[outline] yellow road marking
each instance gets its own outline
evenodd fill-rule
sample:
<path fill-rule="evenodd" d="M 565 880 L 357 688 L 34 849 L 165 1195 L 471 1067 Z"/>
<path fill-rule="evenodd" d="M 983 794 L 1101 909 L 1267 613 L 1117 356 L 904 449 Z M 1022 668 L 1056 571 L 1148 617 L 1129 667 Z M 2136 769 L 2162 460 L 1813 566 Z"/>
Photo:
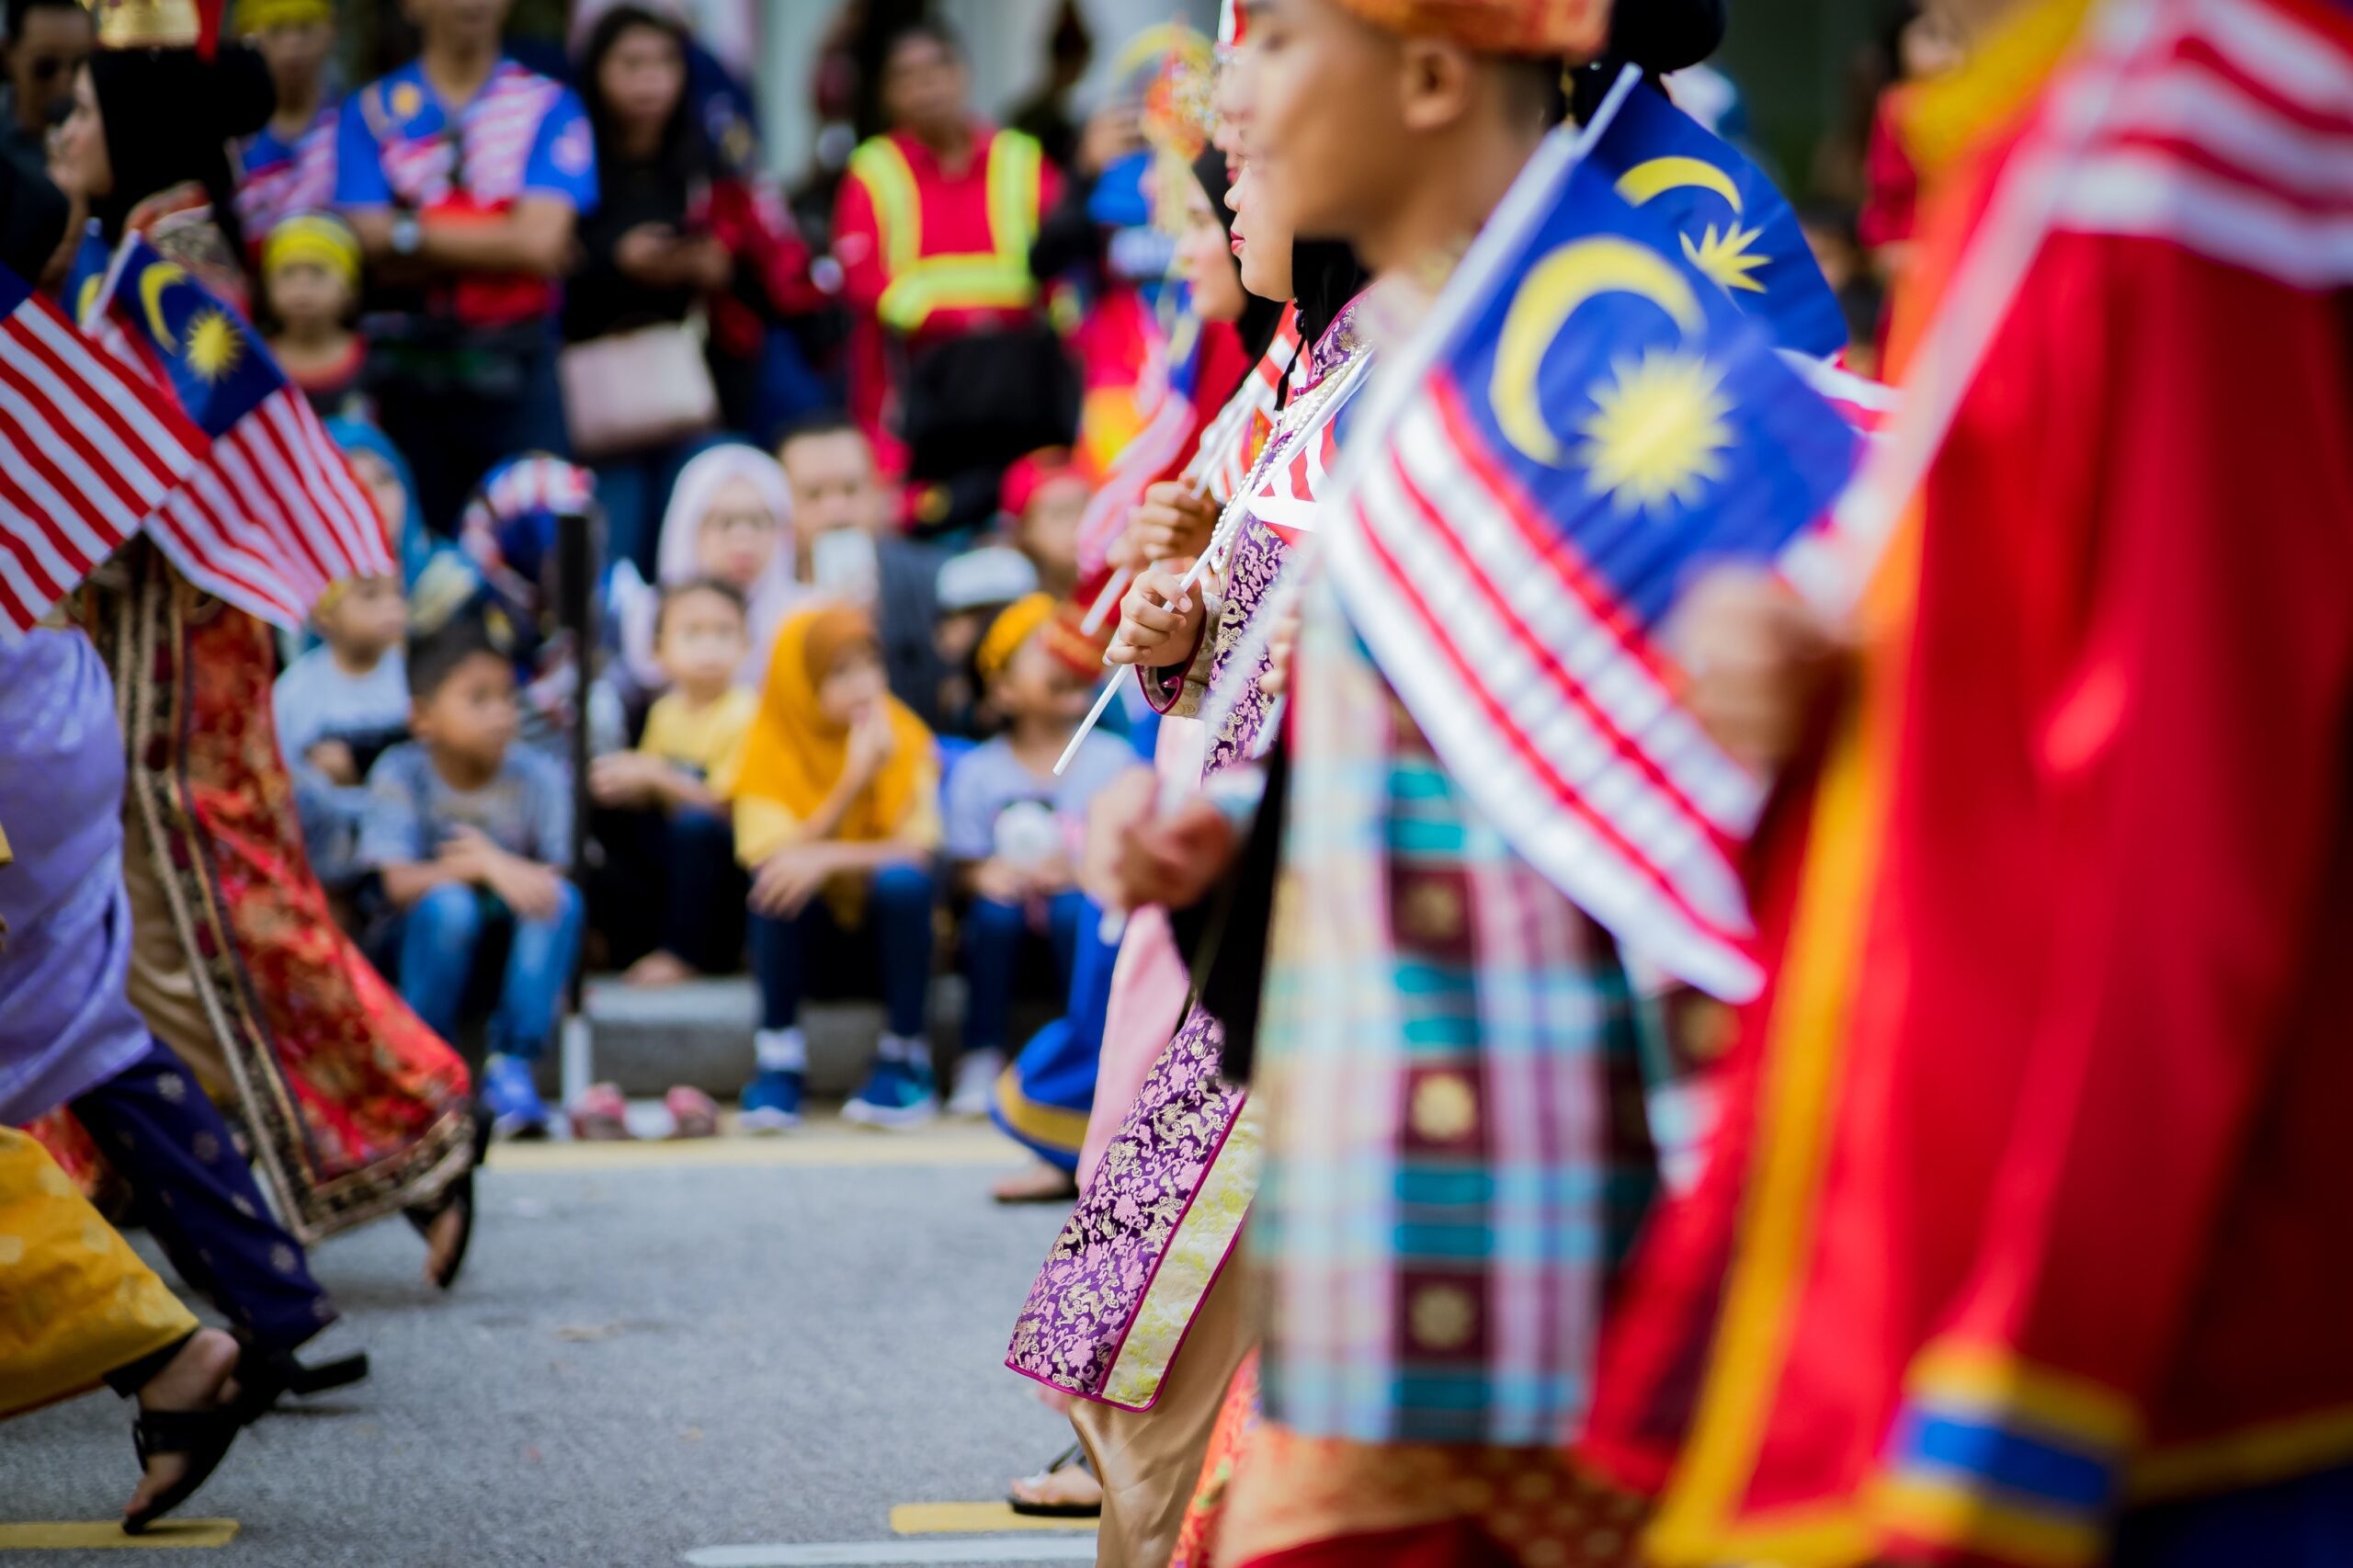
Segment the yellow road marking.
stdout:
<path fill-rule="evenodd" d="M 1096 1531 L 1098 1522 L 1096 1518 L 1055 1518 L 1017 1515 L 1003 1500 L 998 1502 L 911 1504 L 893 1506 L 890 1517 L 891 1528 L 895 1534 L 1022 1532 L 1047 1530 Z"/>
<path fill-rule="evenodd" d="M 0 1524 L 0 1551 L 47 1550 L 212 1548 L 228 1544 L 238 1534 L 239 1523 L 233 1519 L 166 1519 L 155 1523 L 143 1535 L 126 1535 L 117 1521 L 65 1521 Z"/>
<path fill-rule="evenodd" d="M 772 1138 L 727 1137 L 710 1140 L 501 1143 L 493 1148 L 488 1165 L 494 1171 L 529 1174 L 690 1167 L 1017 1166 L 1025 1153 L 992 1129 L 949 1129 L 902 1133 L 846 1129 L 810 1129 Z"/>

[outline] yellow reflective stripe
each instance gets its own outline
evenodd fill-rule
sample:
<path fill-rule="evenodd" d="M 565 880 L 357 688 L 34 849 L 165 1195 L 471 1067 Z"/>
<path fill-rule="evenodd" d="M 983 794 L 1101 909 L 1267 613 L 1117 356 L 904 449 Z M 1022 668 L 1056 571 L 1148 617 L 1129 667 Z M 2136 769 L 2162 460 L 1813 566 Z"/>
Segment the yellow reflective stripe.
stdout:
<path fill-rule="evenodd" d="M 888 137 L 876 137 L 859 145 L 852 154 L 848 170 L 866 185 L 875 207 L 886 268 L 894 277 L 914 265 L 920 254 L 921 232 L 920 203 L 912 169 L 902 152 Z"/>
<path fill-rule="evenodd" d="M 947 308 L 1022 308 L 1035 301 L 1037 287 L 1025 264 L 1017 268 L 1007 267 L 999 257 L 983 255 L 926 257 L 910 271 L 890 283 L 878 305 L 878 313 L 886 324 L 905 332 L 921 325 L 933 310 Z"/>
<path fill-rule="evenodd" d="M 874 200 L 889 282 L 878 305 L 878 314 L 886 324 L 904 332 L 920 327 L 933 311 L 945 308 L 1023 308 L 1034 302 L 1038 292 L 1028 256 L 1036 235 L 1043 160 L 1040 143 L 1020 132 L 998 131 L 990 142 L 985 176 L 991 251 L 922 256 L 920 203 L 913 171 L 901 149 L 887 138 L 873 138 L 853 153 L 849 171 L 865 182 Z"/>
<path fill-rule="evenodd" d="M 1035 237 L 1042 162 L 1041 145 L 1033 139 L 1019 132 L 1001 131 L 993 140 L 987 174 L 988 198 L 992 247 L 997 256 L 1027 267 L 1029 252 Z"/>

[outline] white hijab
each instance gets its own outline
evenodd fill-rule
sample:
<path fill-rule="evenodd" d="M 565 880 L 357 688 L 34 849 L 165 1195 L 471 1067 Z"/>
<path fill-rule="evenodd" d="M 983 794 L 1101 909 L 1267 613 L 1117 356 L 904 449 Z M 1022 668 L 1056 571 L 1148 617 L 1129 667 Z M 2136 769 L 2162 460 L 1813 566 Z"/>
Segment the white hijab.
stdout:
<path fill-rule="evenodd" d="M 779 461 L 748 443 L 730 443 L 710 448 L 688 461 L 677 477 L 661 525 L 656 585 L 632 597 L 635 602 L 623 617 L 624 653 L 640 686 L 657 692 L 667 684 L 654 658 L 654 624 L 659 587 L 703 575 L 698 554 L 701 525 L 718 494 L 732 483 L 744 482 L 755 490 L 778 524 L 777 546 L 767 565 L 747 595 L 750 647 L 738 679 L 756 688 L 762 680 L 776 631 L 808 592 L 797 583 L 790 485 Z"/>

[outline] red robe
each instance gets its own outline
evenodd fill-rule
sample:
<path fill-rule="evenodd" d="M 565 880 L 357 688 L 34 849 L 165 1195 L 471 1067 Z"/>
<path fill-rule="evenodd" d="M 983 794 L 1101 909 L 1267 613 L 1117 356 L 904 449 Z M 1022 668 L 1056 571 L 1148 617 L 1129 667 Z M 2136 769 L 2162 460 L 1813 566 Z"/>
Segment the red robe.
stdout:
<path fill-rule="evenodd" d="M 2200 89 L 2200 116 L 2165 118 L 2164 89 L 2123 94 L 2013 300 L 1877 587 L 1862 681 L 1812 789 L 1775 981 L 1728 1075 L 1739 1096 L 1705 1183 L 1655 1233 L 1606 1354 L 1587 1453 L 1620 1476 L 1666 1487 L 1651 1545 L 1661 1562 L 2080 1563 L 2101 1557 L 2111 1516 L 2136 1503 L 2229 1491 L 2353 1461 L 2353 1045 L 2343 984 L 2353 943 L 2353 403 L 2341 246 L 2353 193 L 2317 174 L 2353 159 L 2353 17 L 2316 0 L 2229 0 L 2190 13 L 2159 39 L 2134 79 Z M 2242 161 L 2249 126 L 2286 136 L 2308 159 Z M 1932 249 L 1978 227 L 1984 203 L 1963 199 Z"/>

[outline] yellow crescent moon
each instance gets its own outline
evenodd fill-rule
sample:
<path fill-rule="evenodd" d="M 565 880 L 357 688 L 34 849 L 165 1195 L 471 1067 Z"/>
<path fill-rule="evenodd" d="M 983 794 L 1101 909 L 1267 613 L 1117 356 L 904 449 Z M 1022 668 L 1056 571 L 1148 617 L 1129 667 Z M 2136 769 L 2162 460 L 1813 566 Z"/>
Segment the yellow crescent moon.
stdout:
<path fill-rule="evenodd" d="M 174 348 L 174 338 L 161 309 L 161 294 L 175 281 L 186 280 L 188 276 L 181 267 L 173 262 L 164 261 L 148 265 L 140 273 L 139 290 L 152 333 L 160 345 L 167 350 Z"/>
<path fill-rule="evenodd" d="M 1617 182 L 1616 191 L 1631 205 L 1640 206 L 1665 191 L 1677 188 L 1701 188 L 1721 196 L 1738 216 L 1744 209 L 1737 185 L 1723 169 L 1707 161 L 1687 156 L 1665 156 L 1647 160 L 1630 168 Z"/>
<path fill-rule="evenodd" d="M 1675 265 L 1647 246 L 1614 236 L 1571 242 L 1550 253 L 1531 269 L 1515 296 L 1504 324 L 1490 384 L 1489 398 L 1501 431 L 1516 449 L 1533 461 L 1559 467 L 1564 451 L 1540 409 L 1537 381 L 1545 356 L 1572 314 L 1586 301 L 1605 293 L 1629 293 L 1653 301 L 1688 335 L 1703 328 L 1706 317 L 1696 293 Z"/>

